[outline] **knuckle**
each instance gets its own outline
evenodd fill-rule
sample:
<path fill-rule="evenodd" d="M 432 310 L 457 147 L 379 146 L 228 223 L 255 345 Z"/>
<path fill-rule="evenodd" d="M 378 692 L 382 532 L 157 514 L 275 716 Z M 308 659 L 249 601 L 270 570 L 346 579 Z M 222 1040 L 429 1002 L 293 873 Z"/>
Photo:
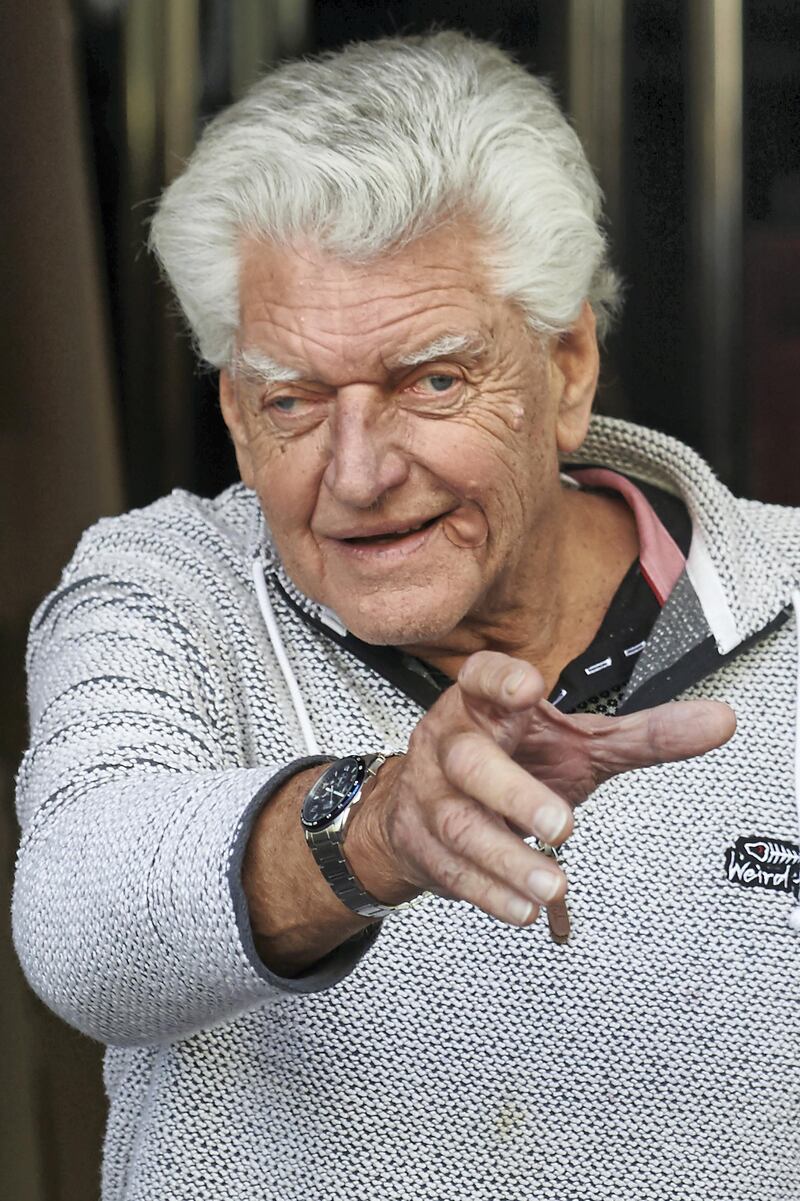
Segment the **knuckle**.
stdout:
<path fill-rule="evenodd" d="M 434 724 L 432 711 L 422 718 L 412 731 L 409 739 L 406 758 L 410 756 L 416 758 L 426 753 L 434 738 Z"/>
<path fill-rule="evenodd" d="M 473 843 L 476 827 L 476 818 L 469 808 L 461 804 L 452 804 L 443 807 L 439 819 L 439 835 L 443 843 L 459 852 L 466 850 Z"/>
<path fill-rule="evenodd" d="M 456 862 L 448 859 L 439 864 L 437 873 L 439 886 L 439 890 L 443 895 L 453 897 L 460 897 L 463 890 L 466 874 L 464 868 Z"/>
<path fill-rule="evenodd" d="M 515 873 L 514 856 L 504 847 L 490 846 L 484 858 L 484 867 L 496 878 L 502 880 L 513 880 Z"/>
<path fill-rule="evenodd" d="M 446 748 L 444 760 L 446 773 L 468 791 L 478 784 L 485 757 L 485 752 L 480 737 L 469 733 L 463 733 L 452 738 Z"/>
<path fill-rule="evenodd" d="M 425 741 L 426 725 L 430 719 L 430 713 L 426 713 L 412 730 L 408 740 L 407 755 L 418 748 L 420 743 Z"/>

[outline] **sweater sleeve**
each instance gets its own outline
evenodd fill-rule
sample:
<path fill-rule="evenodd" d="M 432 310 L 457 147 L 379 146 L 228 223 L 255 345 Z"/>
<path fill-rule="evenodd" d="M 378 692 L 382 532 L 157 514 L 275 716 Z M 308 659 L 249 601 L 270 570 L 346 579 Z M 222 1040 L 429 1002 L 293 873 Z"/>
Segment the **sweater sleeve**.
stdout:
<path fill-rule="evenodd" d="M 29 983 L 50 1008 L 87 1035 L 120 1046 L 172 1041 L 284 995 L 327 988 L 344 978 L 377 933 L 377 927 L 345 944 L 298 978 L 281 978 L 268 971 L 255 950 L 240 879 L 241 861 L 252 823 L 263 804 L 288 775 L 323 759 L 245 766 L 235 713 L 203 628 L 167 601 L 165 591 L 126 577 L 116 578 L 79 555 L 81 569 L 67 569 L 61 587 L 42 605 L 32 624 L 28 658 L 31 741 L 18 776 L 18 812 L 22 830 L 13 909 L 15 945 Z"/>

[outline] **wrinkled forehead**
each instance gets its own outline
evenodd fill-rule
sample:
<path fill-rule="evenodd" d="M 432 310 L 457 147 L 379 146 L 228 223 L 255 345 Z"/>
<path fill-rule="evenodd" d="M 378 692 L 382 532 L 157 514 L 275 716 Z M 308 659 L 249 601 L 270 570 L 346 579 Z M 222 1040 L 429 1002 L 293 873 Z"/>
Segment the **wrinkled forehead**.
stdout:
<path fill-rule="evenodd" d="M 379 256 L 366 263 L 349 263 L 308 242 L 286 247 L 254 239 L 244 240 L 241 246 L 239 360 L 259 372 L 283 371 L 283 378 L 298 378 L 293 372 L 333 381 L 336 374 L 399 368 L 448 354 L 476 355 L 485 350 L 504 308 L 512 307 L 494 294 L 475 244 L 451 227 L 420 238 L 403 248 Z"/>

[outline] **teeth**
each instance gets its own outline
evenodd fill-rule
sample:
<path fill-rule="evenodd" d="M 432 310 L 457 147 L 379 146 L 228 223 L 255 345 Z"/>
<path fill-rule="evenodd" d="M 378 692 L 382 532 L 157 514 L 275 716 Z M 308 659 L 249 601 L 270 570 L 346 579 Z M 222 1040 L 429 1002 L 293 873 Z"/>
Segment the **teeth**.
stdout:
<path fill-rule="evenodd" d="M 400 529 L 393 531 L 391 531 L 378 535 L 371 536 L 378 539 L 383 538 L 394 538 L 404 536 L 409 533 L 419 531 L 426 523 L 422 523 L 414 527 L 409 527 L 405 529 Z"/>
<path fill-rule="evenodd" d="M 377 541 L 383 539 L 399 538 L 413 532 L 417 532 L 430 524 L 430 521 L 425 521 L 415 526 L 388 532 L 383 534 L 364 536 L 361 538 L 350 539 L 353 541 Z"/>

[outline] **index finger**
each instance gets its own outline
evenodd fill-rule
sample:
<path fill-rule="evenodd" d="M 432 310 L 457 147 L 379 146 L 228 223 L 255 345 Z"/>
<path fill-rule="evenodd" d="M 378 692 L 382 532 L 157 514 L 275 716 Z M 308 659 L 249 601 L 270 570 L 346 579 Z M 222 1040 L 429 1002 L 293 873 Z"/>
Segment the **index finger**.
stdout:
<path fill-rule="evenodd" d="M 471 655 L 463 664 L 456 680 L 467 698 L 492 704 L 511 712 L 531 707 L 545 696 L 545 685 L 540 673 L 528 662 L 500 652 L 480 651 Z"/>
<path fill-rule="evenodd" d="M 447 778 L 458 790 L 509 821 L 515 826 L 549 844 L 560 844 L 571 832 L 573 821 L 572 807 L 561 797 L 519 765 L 487 736 L 477 733 L 463 732 L 450 739 L 442 748 L 442 768 Z"/>

